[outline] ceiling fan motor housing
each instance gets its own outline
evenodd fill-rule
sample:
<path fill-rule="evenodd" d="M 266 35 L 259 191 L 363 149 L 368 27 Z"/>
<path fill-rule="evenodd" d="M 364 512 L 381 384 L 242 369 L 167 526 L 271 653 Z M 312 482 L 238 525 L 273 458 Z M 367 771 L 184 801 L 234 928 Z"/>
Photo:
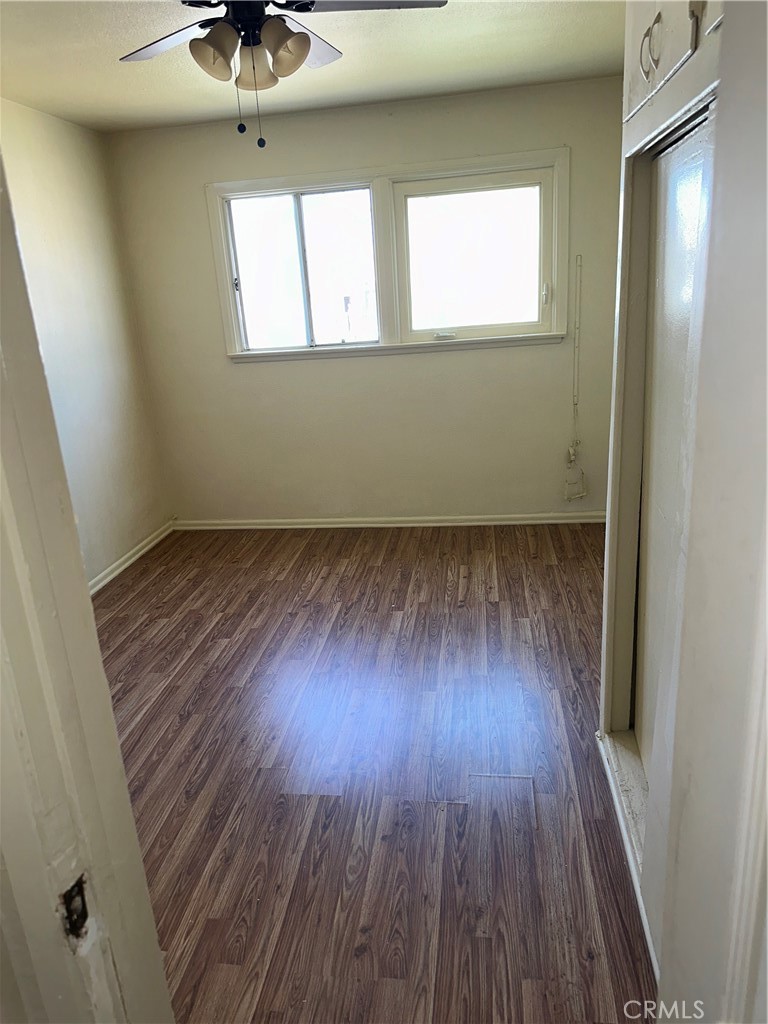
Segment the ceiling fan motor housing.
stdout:
<path fill-rule="evenodd" d="M 226 11 L 221 20 L 225 20 L 238 30 L 245 45 L 255 46 L 259 44 L 261 26 L 270 17 L 266 12 L 267 3 L 260 0 L 227 0 L 226 5 Z M 181 0 L 185 6 L 209 9 L 223 6 L 221 0 Z"/>
<path fill-rule="evenodd" d="M 240 31 L 244 45 L 257 46 L 260 42 L 260 31 L 263 24 L 269 17 L 266 13 L 266 2 L 251 2 L 251 0 L 233 0 L 227 4 L 227 20 L 231 21 Z"/>

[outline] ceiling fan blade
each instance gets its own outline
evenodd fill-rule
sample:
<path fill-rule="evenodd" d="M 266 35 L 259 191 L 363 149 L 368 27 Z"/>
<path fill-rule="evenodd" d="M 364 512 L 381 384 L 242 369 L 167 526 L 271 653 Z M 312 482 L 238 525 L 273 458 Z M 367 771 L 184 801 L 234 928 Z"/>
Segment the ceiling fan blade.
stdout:
<path fill-rule="evenodd" d="M 438 8 L 446 6 L 448 0 L 316 0 L 310 13 L 328 13 L 332 12 L 382 10 L 417 8 Z"/>
<path fill-rule="evenodd" d="M 311 47 L 304 65 L 310 68 L 319 68 L 335 61 L 342 57 L 342 52 L 312 31 L 282 12 L 279 16 L 294 32 L 302 32 L 308 35 L 311 41 Z"/>
<path fill-rule="evenodd" d="M 201 29 L 211 27 L 222 19 L 215 18 L 200 21 L 169 34 L 120 58 L 120 61 L 138 61 L 150 59 L 174 47 L 195 37 Z"/>

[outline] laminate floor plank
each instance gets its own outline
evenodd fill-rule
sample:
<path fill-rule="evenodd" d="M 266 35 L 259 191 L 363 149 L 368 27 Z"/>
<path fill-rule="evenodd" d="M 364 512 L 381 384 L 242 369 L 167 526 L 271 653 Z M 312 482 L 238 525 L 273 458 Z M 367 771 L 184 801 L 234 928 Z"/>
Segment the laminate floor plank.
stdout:
<path fill-rule="evenodd" d="M 468 803 L 447 805 L 444 853 L 442 867 L 442 885 L 437 965 L 435 979 L 433 1022 L 454 1021 L 471 1024 L 475 1021 L 492 1022 L 493 980 L 489 953 L 493 940 L 476 935 L 477 918 L 485 912 L 485 906 L 477 904 L 479 865 L 473 862 L 472 854 L 479 838 L 470 834 L 471 817 Z"/>
<path fill-rule="evenodd" d="M 607 783 L 596 748 L 604 529 L 597 524 L 174 532 L 97 593 L 94 608 L 174 1010 L 180 1024 L 609 1024 L 624 1020 L 625 1001 L 654 999 L 654 979 Z"/>

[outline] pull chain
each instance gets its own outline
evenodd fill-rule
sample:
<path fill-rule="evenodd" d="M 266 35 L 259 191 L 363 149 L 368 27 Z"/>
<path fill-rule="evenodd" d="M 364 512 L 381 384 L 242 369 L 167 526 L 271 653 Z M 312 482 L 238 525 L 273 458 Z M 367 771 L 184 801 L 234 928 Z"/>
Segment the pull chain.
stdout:
<path fill-rule="evenodd" d="M 254 88 L 256 99 L 257 115 L 259 130 L 259 137 L 257 141 L 258 148 L 264 148 L 266 145 L 266 141 L 263 136 L 262 131 L 258 88 L 256 78 L 255 61 L 253 47 L 251 47 L 252 68 L 254 79 Z"/>
<path fill-rule="evenodd" d="M 237 125 L 237 131 L 241 134 L 246 133 L 247 127 L 242 119 L 241 107 L 240 98 L 240 91 L 235 81 L 236 95 L 237 95 L 238 115 L 239 121 Z"/>

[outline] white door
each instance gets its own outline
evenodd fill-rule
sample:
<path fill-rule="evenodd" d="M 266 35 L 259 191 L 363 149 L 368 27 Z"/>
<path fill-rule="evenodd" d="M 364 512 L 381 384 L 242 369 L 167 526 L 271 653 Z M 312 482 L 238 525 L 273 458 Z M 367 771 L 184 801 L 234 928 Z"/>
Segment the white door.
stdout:
<path fill-rule="evenodd" d="M 636 736 L 646 774 L 651 776 L 654 744 L 660 732 L 662 740 L 671 733 L 674 698 L 671 689 L 675 677 L 679 641 L 693 425 L 693 410 L 698 364 L 698 332 L 690 330 L 698 252 L 706 212 L 702 207 L 705 162 L 711 158 L 712 126 L 706 122 L 654 159 L 652 181 L 651 236 L 644 442 L 640 532 L 634 720 Z"/>
<path fill-rule="evenodd" d="M 0 1019 L 15 1024 L 112 1024 L 170 1024 L 173 1018 L 88 592 L 77 533 L 2 171 L 0 165 L 0 440 L 0 554 L 2 558 L 2 621 L 0 629 L 0 903 Z"/>

